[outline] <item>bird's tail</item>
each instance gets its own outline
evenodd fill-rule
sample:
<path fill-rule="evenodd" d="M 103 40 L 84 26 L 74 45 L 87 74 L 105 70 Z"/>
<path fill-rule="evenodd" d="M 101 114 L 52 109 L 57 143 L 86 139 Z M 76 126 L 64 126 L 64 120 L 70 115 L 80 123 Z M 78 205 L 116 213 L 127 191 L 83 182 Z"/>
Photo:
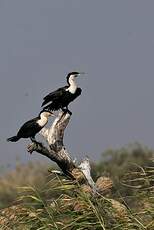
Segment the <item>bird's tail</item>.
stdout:
<path fill-rule="evenodd" d="M 14 136 L 9 138 L 6 140 L 9 142 L 17 142 L 20 138 L 18 136 Z"/>

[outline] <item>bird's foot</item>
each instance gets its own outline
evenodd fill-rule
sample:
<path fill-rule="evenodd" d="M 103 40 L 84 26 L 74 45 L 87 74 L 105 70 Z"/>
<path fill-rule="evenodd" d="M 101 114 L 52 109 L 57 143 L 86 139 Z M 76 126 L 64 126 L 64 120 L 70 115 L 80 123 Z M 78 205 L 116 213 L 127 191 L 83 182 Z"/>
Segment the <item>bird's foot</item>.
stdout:
<path fill-rule="evenodd" d="M 68 108 L 67 106 L 66 108 L 62 108 L 62 111 L 65 113 L 70 113 L 68 114 L 72 115 L 72 113 Z"/>
<path fill-rule="evenodd" d="M 30 137 L 30 138 L 33 143 L 37 143 L 36 139 L 34 137 Z"/>
<path fill-rule="evenodd" d="M 41 142 L 36 141 L 36 139 L 34 138 L 30 138 L 32 142 L 32 143 L 39 144 L 40 146 Z"/>
<path fill-rule="evenodd" d="M 36 144 L 34 142 L 30 144 L 27 146 L 27 150 L 30 154 L 34 153 L 32 152 L 35 151 Z"/>
<path fill-rule="evenodd" d="M 29 144 L 27 148 L 27 150 L 31 155 L 33 152 L 34 151 L 40 147 L 42 147 L 42 143 L 39 142 L 32 138 L 31 141 L 33 142 Z"/>

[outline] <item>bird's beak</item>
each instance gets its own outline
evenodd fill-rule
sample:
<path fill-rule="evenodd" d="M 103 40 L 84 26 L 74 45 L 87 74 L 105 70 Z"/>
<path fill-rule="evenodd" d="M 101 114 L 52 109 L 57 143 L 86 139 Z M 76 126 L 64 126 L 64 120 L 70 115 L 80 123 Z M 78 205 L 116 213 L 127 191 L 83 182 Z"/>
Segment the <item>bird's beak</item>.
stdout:
<path fill-rule="evenodd" d="M 84 76 L 88 74 L 84 72 L 81 72 L 77 75 L 79 76 L 84 75 Z"/>
<path fill-rule="evenodd" d="M 49 111 L 46 111 L 48 112 L 48 117 L 52 116 L 56 116 L 55 115 L 53 112 Z"/>
<path fill-rule="evenodd" d="M 50 116 L 51 116 L 55 117 L 56 115 L 52 112 L 50 112 Z"/>

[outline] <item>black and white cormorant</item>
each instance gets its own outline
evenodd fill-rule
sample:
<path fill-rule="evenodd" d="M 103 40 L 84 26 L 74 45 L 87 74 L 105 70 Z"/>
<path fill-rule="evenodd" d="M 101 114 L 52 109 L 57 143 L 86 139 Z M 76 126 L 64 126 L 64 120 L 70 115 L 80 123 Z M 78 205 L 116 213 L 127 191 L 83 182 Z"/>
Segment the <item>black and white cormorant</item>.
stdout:
<path fill-rule="evenodd" d="M 11 137 L 7 139 L 7 141 L 16 142 L 20 139 L 23 138 L 29 138 L 34 142 L 36 142 L 35 137 L 36 134 L 47 124 L 49 116 L 53 115 L 53 113 L 49 111 L 44 111 L 44 110 L 40 112 L 39 116 L 28 121 L 22 125 L 18 132 L 16 136 Z"/>
<path fill-rule="evenodd" d="M 80 75 L 85 73 L 74 72 L 70 72 L 67 76 L 67 81 L 68 85 L 60 88 L 55 91 L 48 94 L 48 95 L 43 98 L 44 102 L 43 100 L 42 106 L 47 105 L 43 108 L 46 109 L 53 111 L 61 109 L 63 110 L 66 108 L 68 111 L 68 107 L 69 103 L 76 99 L 81 93 L 82 92 L 81 88 L 78 88 L 75 79 Z"/>

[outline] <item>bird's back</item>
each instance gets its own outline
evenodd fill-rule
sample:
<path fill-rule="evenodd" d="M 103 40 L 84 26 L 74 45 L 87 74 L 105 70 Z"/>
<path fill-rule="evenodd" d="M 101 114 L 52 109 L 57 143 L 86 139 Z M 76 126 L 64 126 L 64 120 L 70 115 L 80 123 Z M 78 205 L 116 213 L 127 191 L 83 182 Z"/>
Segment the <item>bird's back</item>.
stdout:
<path fill-rule="evenodd" d="M 67 88 L 67 86 L 63 86 L 65 87 L 58 88 L 57 90 L 50 93 L 43 98 L 44 102 L 43 100 L 42 106 L 43 106 L 49 103 L 50 102 L 58 100 L 60 100 L 60 98 L 62 98 L 64 94 L 64 92 L 67 92 L 65 91 Z"/>
<path fill-rule="evenodd" d="M 35 131 L 39 132 L 40 128 L 36 122 L 37 122 L 38 118 L 37 116 L 36 118 L 34 118 L 24 123 L 19 130 L 17 134 L 17 136 L 20 136 L 26 138 L 32 136 L 37 132 Z"/>
<path fill-rule="evenodd" d="M 71 102 L 77 98 L 81 93 L 81 88 L 77 88 L 75 92 L 76 93 L 72 93 L 67 90 L 68 88 L 68 86 L 64 86 L 66 87 L 60 88 L 57 90 L 49 94 L 45 97 L 44 98 L 44 103 L 43 101 L 42 106 L 47 105 L 43 108 L 45 109 L 54 110 L 52 111 L 62 109 L 68 106 L 70 102 Z"/>

